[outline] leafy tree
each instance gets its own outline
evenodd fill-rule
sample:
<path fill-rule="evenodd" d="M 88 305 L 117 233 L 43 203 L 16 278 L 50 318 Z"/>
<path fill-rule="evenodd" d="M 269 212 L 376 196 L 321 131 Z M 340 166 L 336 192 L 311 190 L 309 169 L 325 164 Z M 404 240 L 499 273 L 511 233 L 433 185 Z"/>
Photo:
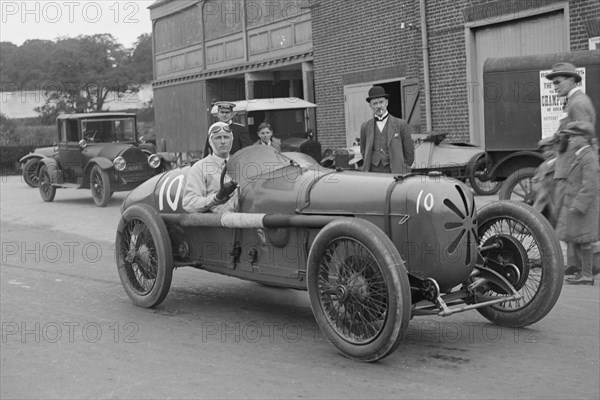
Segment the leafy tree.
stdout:
<path fill-rule="evenodd" d="M 136 78 L 141 83 L 150 83 L 153 79 L 153 66 L 152 39 L 151 34 L 145 33 L 137 37 L 134 49 L 132 49 L 128 64 L 136 71 Z"/>
<path fill-rule="evenodd" d="M 2 65 L 3 72 L 2 77 L 3 88 L 11 90 L 35 90 L 40 88 L 43 84 L 46 78 L 45 67 L 45 59 L 52 49 L 54 43 L 52 41 L 35 39 L 25 41 L 22 46 L 16 47 L 13 43 L 4 42 L 1 47 L 3 60 Z M 4 52 L 8 49 L 8 54 Z"/>
<path fill-rule="evenodd" d="M 75 38 L 64 38 L 57 41 L 52 51 L 45 60 L 47 76 L 51 84 L 45 88 L 47 99 L 45 110 L 35 109 L 39 112 L 50 112 L 62 108 L 57 111 L 76 112 L 101 111 L 108 95 L 113 94 L 122 98 L 127 92 L 135 93 L 139 90 L 140 86 L 136 78 L 135 70 L 127 63 L 128 53 L 110 34 L 98 34 L 89 36 L 79 36 Z"/>

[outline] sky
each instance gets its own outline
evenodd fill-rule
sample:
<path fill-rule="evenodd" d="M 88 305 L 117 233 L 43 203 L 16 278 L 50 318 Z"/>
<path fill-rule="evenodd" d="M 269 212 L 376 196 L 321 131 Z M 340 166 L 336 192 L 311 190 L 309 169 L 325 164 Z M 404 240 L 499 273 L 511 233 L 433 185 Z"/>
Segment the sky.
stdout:
<path fill-rule="evenodd" d="M 57 1 L 45 0 L 41 1 L 31 0 L 0 0 L 0 41 L 8 41 L 20 46 L 25 41 L 31 39 L 54 40 L 59 37 L 75 37 L 79 35 L 90 35 L 100 33 L 111 33 L 124 47 L 133 47 L 138 35 L 145 33 L 151 33 L 151 22 L 148 7 L 156 0 L 140 0 L 136 1 L 122 0 L 111 0 L 79 1 L 73 0 Z"/>

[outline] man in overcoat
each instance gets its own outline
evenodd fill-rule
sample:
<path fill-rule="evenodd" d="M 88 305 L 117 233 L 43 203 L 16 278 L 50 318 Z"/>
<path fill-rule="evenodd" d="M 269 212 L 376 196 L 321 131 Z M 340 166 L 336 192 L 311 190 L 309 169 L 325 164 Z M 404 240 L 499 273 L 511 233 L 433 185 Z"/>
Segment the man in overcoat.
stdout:
<path fill-rule="evenodd" d="M 414 145 L 409 130 L 408 124 L 403 120 L 390 115 L 387 109 L 389 96 L 381 86 L 374 86 L 369 90 L 367 100 L 373 112 L 374 117 L 363 123 L 360 132 L 360 149 L 363 159 L 363 170 L 367 172 L 379 172 L 399 174 L 409 173 L 414 160 Z"/>
<path fill-rule="evenodd" d="M 593 251 L 592 244 L 600 239 L 599 235 L 600 215 L 600 166 L 596 150 L 591 146 L 588 138 L 594 133 L 594 128 L 589 122 L 581 121 L 576 121 L 568 124 L 559 134 L 568 137 L 568 146 L 567 151 L 572 151 L 574 155 L 565 180 L 556 193 L 559 212 L 558 221 L 556 230 L 559 238 L 567 243 L 567 264 L 581 269 L 581 273 L 565 280 L 569 284 L 594 284 L 593 271 Z"/>

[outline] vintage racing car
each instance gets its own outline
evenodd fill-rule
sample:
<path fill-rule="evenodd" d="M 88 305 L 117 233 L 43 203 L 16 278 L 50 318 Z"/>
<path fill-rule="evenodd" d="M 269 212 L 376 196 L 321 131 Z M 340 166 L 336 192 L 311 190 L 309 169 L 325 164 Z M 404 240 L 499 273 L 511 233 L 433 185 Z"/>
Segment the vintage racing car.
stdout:
<path fill-rule="evenodd" d="M 482 195 L 491 195 L 498 192 L 501 182 L 494 182 L 487 179 L 487 167 L 484 149 L 465 142 L 446 142 L 447 133 L 430 133 L 428 134 L 413 134 L 412 136 L 415 147 L 415 160 L 412 166 L 412 172 L 416 174 L 427 174 L 433 171 L 440 171 L 443 175 L 464 181 L 468 179 L 475 193 Z M 362 156 L 360 152 L 359 139 L 356 139 L 351 147 L 327 152 L 321 162 L 322 166 L 340 168 L 362 168 Z"/>
<path fill-rule="evenodd" d="M 476 210 L 473 195 L 465 184 L 437 173 L 401 176 L 324 168 L 302 153 L 279 153 L 267 146 L 249 146 L 232 155 L 227 166 L 229 174 L 239 185 L 239 212 L 223 214 L 185 212 L 181 207 L 188 167 L 172 170 L 150 179 L 128 194 L 123 203 L 116 238 L 116 264 L 123 287 L 135 305 L 154 308 L 166 298 L 175 268 L 187 266 L 271 285 L 306 290 L 318 325 L 329 340 L 344 356 L 361 361 L 375 361 L 393 353 L 405 335 L 411 318 L 420 315 L 447 315 L 474 309 L 495 324 L 511 327 L 527 326 L 541 319 L 551 311 L 561 292 L 563 277 L 563 259 L 560 245 L 548 221 L 526 204 L 498 200 Z"/>

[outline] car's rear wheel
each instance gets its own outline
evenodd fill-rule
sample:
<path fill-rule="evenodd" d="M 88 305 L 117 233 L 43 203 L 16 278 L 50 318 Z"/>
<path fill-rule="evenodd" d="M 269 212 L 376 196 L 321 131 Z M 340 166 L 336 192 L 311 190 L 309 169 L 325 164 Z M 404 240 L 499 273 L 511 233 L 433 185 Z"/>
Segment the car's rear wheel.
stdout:
<path fill-rule="evenodd" d="M 134 304 L 141 307 L 149 308 L 154 307 L 161 303 L 167 295 L 171 285 L 173 265 L 173 259 L 170 239 L 164 222 L 152 207 L 144 204 L 130 206 L 125 210 L 118 226 L 116 238 L 116 259 L 119 276 L 124 289 Z"/>
<path fill-rule="evenodd" d="M 485 177 L 487 166 L 485 156 L 480 156 L 474 163 L 470 170 L 469 179 L 471 186 L 476 194 L 483 195 L 492 195 L 498 192 L 502 183 L 498 181 L 484 180 L 480 178 Z"/>
<path fill-rule="evenodd" d="M 499 191 L 499 200 L 512 200 L 526 202 L 532 205 L 534 194 L 532 184 L 532 179 L 536 172 L 536 168 L 532 167 L 528 167 L 519 169 L 508 176 L 506 180 L 502 184 Z"/>
<path fill-rule="evenodd" d="M 40 169 L 38 176 L 39 188 L 40 194 L 42 198 L 45 202 L 51 202 L 54 200 L 56 192 L 56 187 L 52 185 L 49 172 L 47 166 L 43 165 Z"/>
<path fill-rule="evenodd" d="M 478 211 L 478 233 L 481 244 L 488 245 L 500 242 L 501 247 L 482 251 L 481 255 L 490 259 L 494 264 L 508 267 L 519 272 L 513 274 L 513 285 L 522 296 L 522 300 L 510 301 L 477 309 L 485 318 L 498 325 L 512 327 L 520 327 L 530 325 L 538 321 L 550 312 L 559 297 L 563 283 L 563 256 L 559 241 L 550 223 L 540 214 L 526 204 L 510 201 L 488 203 Z M 499 287 L 490 286 L 489 290 L 483 295 L 501 296 L 506 295 Z"/>
<path fill-rule="evenodd" d="M 103 207 L 107 205 L 112 195 L 111 186 L 110 180 L 107 172 L 99 167 L 98 165 L 94 165 L 91 170 L 90 175 L 90 188 L 92 197 L 96 205 L 100 207 Z"/>
<path fill-rule="evenodd" d="M 392 353 L 397 347 L 405 335 L 409 324 L 411 305 L 410 288 L 403 260 L 391 240 L 376 226 L 368 221 L 356 219 L 340 219 L 329 224 L 318 233 L 310 249 L 307 270 L 307 284 L 311 306 L 317 322 L 323 333 L 340 352 L 351 359 L 368 362 L 376 361 Z"/>
<path fill-rule="evenodd" d="M 22 176 L 24 180 L 27 185 L 34 188 L 39 186 L 39 176 L 37 172 L 40 160 L 39 158 L 31 158 L 25 162 L 23 167 Z"/>

